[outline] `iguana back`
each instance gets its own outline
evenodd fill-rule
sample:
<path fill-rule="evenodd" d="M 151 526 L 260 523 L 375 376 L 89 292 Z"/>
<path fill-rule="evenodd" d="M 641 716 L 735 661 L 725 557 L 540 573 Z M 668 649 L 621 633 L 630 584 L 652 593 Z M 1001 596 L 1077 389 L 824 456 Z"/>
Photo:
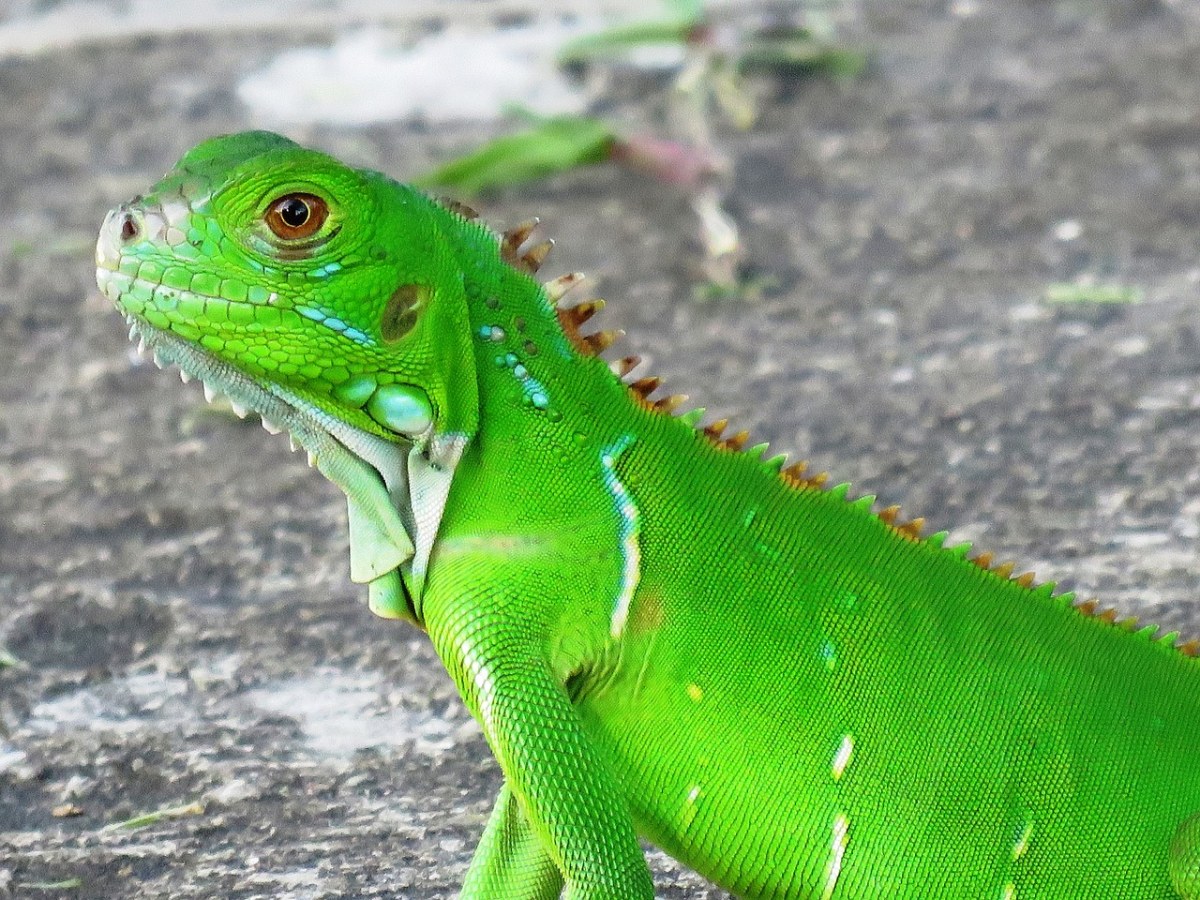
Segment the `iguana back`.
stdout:
<path fill-rule="evenodd" d="M 546 248 L 521 249 L 527 228 L 498 237 L 458 208 L 446 208 L 378 174 L 356 170 L 259 131 L 210 141 L 192 150 L 149 196 L 111 212 L 97 245 L 98 280 L 147 343 L 172 362 L 293 433 L 349 498 L 352 577 L 368 584 L 372 609 L 425 627 L 504 769 L 505 783 L 467 878 L 464 897 L 505 897 L 649 897 L 653 889 L 634 834 L 639 832 L 729 890 L 750 898 L 1200 898 L 1200 665 L 1196 647 L 1100 616 L 943 540 L 803 473 L 692 414 L 673 416 L 674 398 L 654 399 L 658 379 L 633 377 L 631 358 L 611 369 L 599 356 L 613 335 L 579 331 L 597 305 L 561 306 L 571 275 L 542 286 L 531 278 Z"/>

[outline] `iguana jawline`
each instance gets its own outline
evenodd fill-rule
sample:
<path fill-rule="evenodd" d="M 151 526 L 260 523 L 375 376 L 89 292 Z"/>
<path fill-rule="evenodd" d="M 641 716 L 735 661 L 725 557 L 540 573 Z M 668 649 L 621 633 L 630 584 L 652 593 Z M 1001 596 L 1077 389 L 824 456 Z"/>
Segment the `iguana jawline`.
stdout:
<path fill-rule="evenodd" d="M 416 600 L 405 590 L 400 577 L 400 567 L 412 564 L 417 544 L 431 544 L 417 524 L 422 518 L 412 508 L 409 478 L 410 456 L 420 454 L 413 444 L 390 442 L 334 419 L 281 386 L 272 384 L 266 387 L 209 352 L 127 313 L 126 321 L 160 367 L 163 363 L 177 366 L 181 372 L 204 383 L 206 400 L 213 401 L 217 393 L 227 395 L 235 406 L 258 413 L 268 430 L 283 428 L 308 452 L 309 462 L 343 490 L 347 496 L 350 539 L 351 580 L 368 585 L 368 603 L 372 610 L 387 617 L 417 621 Z M 98 264 L 96 273 L 104 291 L 115 301 L 121 290 L 112 270 Z M 428 560 L 428 549 L 424 549 L 422 564 Z"/>

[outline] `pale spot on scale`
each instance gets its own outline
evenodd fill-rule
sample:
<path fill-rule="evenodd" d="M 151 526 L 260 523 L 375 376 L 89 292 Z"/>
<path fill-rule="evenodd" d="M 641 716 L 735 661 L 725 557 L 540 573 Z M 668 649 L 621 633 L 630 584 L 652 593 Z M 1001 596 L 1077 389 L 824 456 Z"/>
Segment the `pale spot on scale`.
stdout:
<path fill-rule="evenodd" d="M 1012 859 L 1014 862 L 1018 860 L 1028 851 L 1033 830 L 1033 821 L 1027 815 L 1026 820 L 1016 840 L 1012 849 Z"/>
<path fill-rule="evenodd" d="M 604 482 L 613 500 L 618 517 L 618 535 L 621 541 L 622 571 L 619 589 L 610 623 L 610 636 L 614 639 L 621 638 L 629 616 L 630 606 L 640 578 L 641 553 L 639 544 L 641 515 L 635 501 L 616 473 L 616 461 L 634 441 L 633 435 L 625 434 L 613 444 L 603 449 L 600 458 Z"/>
<path fill-rule="evenodd" d="M 837 668 L 838 660 L 836 648 L 831 640 L 827 639 L 821 643 L 819 650 L 819 656 L 828 671 L 832 672 Z"/>
<path fill-rule="evenodd" d="M 832 778 L 836 781 L 840 780 L 852 758 L 854 751 L 854 740 L 852 735 L 845 734 L 832 762 L 831 769 Z"/>
<path fill-rule="evenodd" d="M 702 789 L 700 784 L 694 784 L 690 789 L 680 810 L 679 815 L 679 822 L 682 830 L 686 830 L 693 822 L 698 812 L 698 801 L 702 794 Z"/>
<path fill-rule="evenodd" d="M 144 235 L 149 239 L 154 240 L 161 239 L 166 229 L 167 225 L 162 216 L 156 213 L 151 210 L 147 210 L 144 214 L 143 219 L 143 227 Z"/>
<path fill-rule="evenodd" d="M 693 701 L 699 703 L 703 698 L 703 691 L 701 687 L 694 683 L 689 683 L 686 688 L 689 698 Z"/>
<path fill-rule="evenodd" d="M 821 896 L 823 900 L 831 900 L 839 879 L 848 842 L 848 817 L 843 813 L 839 813 L 833 823 L 831 833 L 830 856 L 826 869 L 826 876 L 824 888 Z"/>
<path fill-rule="evenodd" d="M 858 603 L 859 598 L 855 593 L 848 591 L 841 591 L 835 598 L 835 605 L 843 610 L 850 611 L 855 609 Z"/>
<path fill-rule="evenodd" d="M 776 561 L 782 557 L 780 551 L 761 541 L 757 541 L 754 545 L 754 550 L 758 553 L 770 560 Z"/>
<path fill-rule="evenodd" d="M 178 228 L 187 227 L 192 210 L 190 205 L 182 199 L 168 198 L 161 203 L 159 208 L 167 223 Z"/>
<path fill-rule="evenodd" d="M 488 325 L 484 324 L 479 330 L 480 337 L 486 340 L 497 342 L 503 341 L 506 336 L 505 330 L 500 325 Z"/>
<path fill-rule="evenodd" d="M 1015 886 L 1011 881 L 1004 886 L 1000 895 L 1000 900 L 1015 900 L 1016 896 L 1016 890 Z"/>

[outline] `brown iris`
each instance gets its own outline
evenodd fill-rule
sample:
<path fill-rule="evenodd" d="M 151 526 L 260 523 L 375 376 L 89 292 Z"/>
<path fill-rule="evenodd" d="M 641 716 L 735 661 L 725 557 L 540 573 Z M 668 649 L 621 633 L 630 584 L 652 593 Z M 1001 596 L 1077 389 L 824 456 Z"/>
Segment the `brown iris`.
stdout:
<path fill-rule="evenodd" d="M 278 237 L 284 240 L 300 240 L 312 237 L 326 221 L 329 210 L 325 201 L 319 197 L 309 193 L 292 193 L 283 196 L 272 202 L 266 213 L 265 220 L 271 231 Z"/>

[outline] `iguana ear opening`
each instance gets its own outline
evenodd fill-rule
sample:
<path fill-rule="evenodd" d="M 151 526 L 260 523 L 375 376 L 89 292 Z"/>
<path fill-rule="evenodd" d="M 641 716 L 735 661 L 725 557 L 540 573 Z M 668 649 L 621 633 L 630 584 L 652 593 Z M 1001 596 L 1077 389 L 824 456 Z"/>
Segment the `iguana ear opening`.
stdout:
<path fill-rule="evenodd" d="M 392 361 L 381 373 L 380 385 L 363 409 L 379 424 L 392 431 L 412 436 L 416 430 L 424 432 L 422 444 L 430 437 L 459 437 L 469 439 L 475 434 L 478 421 L 478 393 L 466 298 L 461 279 L 441 275 L 429 281 L 406 278 L 379 307 L 377 325 L 382 348 Z M 387 383 L 386 375 L 392 375 L 393 383 Z"/>
<path fill-rule="evenodd" d="M 392 344 L 400 340 L 415 327 L 422 309 L 427 306 L 432 291 L 426 286 L 418 284 L 401 284 L 387 301 L 383 309 L 379 325 L 382 340 L 387 344 Z"/>

